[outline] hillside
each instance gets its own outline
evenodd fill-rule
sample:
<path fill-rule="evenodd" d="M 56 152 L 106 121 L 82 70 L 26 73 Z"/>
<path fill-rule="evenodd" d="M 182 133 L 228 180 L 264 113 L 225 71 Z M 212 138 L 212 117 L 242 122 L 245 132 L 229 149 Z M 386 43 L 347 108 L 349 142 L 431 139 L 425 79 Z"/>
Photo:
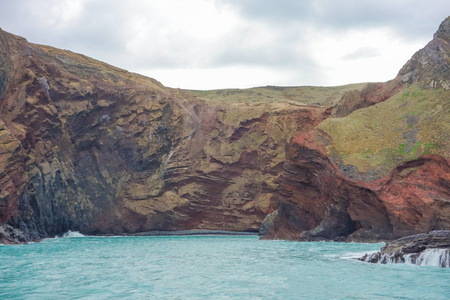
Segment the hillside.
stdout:
<path fill-rule="evenodd" d="M 279 189 L 276 197 L 280 206 L 270 229 L 265 238 L 277 238 L 299 240 L 364 240 L 368 241 L 387 240 L 412 234 L 450 228 L 450 47 L 450 17 L 443 21 L 430 43 L 416 53 L 405 65 L 394 80 L 374 88 L 375 93 L 359 92 L 348 92 L 336 106 L 332 116 L 310 132 L 296 134 L 287 149 L 285 169 L 279 179 Z"/>
<path fill-rule="evenodd" d="M 412 84 L 385 101 L 370 107 L 356 111 L 344 118 L 331 118 L 320 124 L 318 128 L 331 138 L 332 142 L 327 147 L 327 154 L 334 158 L 335 162 L 341 166 L 341 172 L 351 178 L 352 165 L 359 173 L 366 174 L 372 171 L 372 179 L 378 179 L 388 175 L 394 167 L 403 162 L 419 158 L 425 154 L 437 154 L 444 157 L 450 157 L 450 90 L 440 89 L 422 89 L 416 84 Z"/>
<path fill-rule="evenodd" d="M 188 90 L 193 94 L 201 98 L 210 99 L 228 103 L 288 103 L 304 105 L 320 106 L 324 106 L 328 107 L 333 106 L 339 101 L 346 92 L 357 90 L 361 90 L 367 83 L 359 83 L 333 87 L 319 87 L 311 86 L 289 87 L 284 87 L 270 86 L 245 89 L 233 89 L 211 90 L 204 91 L 196 90 Z"/>

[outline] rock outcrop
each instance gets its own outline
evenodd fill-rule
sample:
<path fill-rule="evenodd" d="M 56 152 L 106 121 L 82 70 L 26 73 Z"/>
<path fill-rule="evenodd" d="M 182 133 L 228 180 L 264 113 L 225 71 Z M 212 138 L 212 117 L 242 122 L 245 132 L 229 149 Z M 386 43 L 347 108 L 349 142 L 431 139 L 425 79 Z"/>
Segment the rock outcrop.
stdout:
<path fill-rule="evenodd" d="M 442 230 L 438 231 L 432 231 L 427 234 L 421 234 L 403 237 L 403 238 L 390 242 L 381 248 L 379 252 L 367 254 L 357 260 L 372 263 L 378 263 L 382 264 L 391 263 L 406 263 L 427 266 L 450 267 L 450 231 Z"/>
<path fill-rule="evenodd" d="M 61 234 L 69 230 L 90 234 L 116 234 L 189 229 L 257 232 L 264 217 L 277 207 L 269 199 L 276 188 L 275 179 L 280 174 L 285 157 L 285 147 L 293 133 L 311 130 L 331 114 L 331 109 L 284 103 L 227 103 L 197 98 L 189 92 L 167 88 L 155 80 L 125 71 L 81 55 L 49 47 L 29 43 L 24 39 L 0 30 L 0 223 L 2 227 L 0 242 L 6 243 L 30 241 Z"/>
<path fill-rule="evenodd" d="M 399 72 L 398 76 L 402 78 L 402 81 L 410 83 L 419 82 L 423 88 L 439 88 L 450 89 L 450 22 L 450 17 L 447 17 L 440 25 L 432 40 L 426 46 L 426 47 L 415 53 Z"/>
<path fill-rule="evenodd" d="M 416 53 L 400 72 L 396 79 L 383 85 L 370 85 L 360 92 L 350 92 L 335 107 L 334 118 L 328 118 L 312 131 L 295 135 L 287 148 L 284 170 L 278 179 L 279 188 L 273 197 L 279 208 L 272 226 L 263 237 L 267 239 L 360 241 L 390 240 L 404 236 L 434 230 L 450 229 L 450 146 L 448 137 L 450 118 L 450 94 L 447 84 L 449 73 L 450 16 L 441 25 L 433 40 L 423 49 Z"/>
<path fill-rule="evenodd" d="M 355 110 L 371 106 L 384 101 L 392 96 L 400 90 L 404 86 L 404 82 L 398 76 L 396 79 L 389 81 L 385 83 L 370 83 L 365 86 L 362 90 L 355 90 L 345 93 L 341 99 L 334 107 L 332 114 L 333 117 L 344 117 L 348 115 Z"/>
<path fill-rule="evenodd" d="M 346 93 L 342 98 L 335 106 L 333 112 L 333 116 L 338 117 L 342 117 L 346 116 L 355 110 L 371 106 L 386 100 L 392 96 L 402 88 L 406 84 L 420 83 L 422 88 L 431 88 L 435 89 L 439 88 L 450 89 L 450 16 L 442 22 L 432 40 L 422 49 L 414 54 L 412 58 L 405 64 L 399 72 L 396 78 L 385 83 L 377 83 L 369 84 L 360 91 L 356 90 Z"/>

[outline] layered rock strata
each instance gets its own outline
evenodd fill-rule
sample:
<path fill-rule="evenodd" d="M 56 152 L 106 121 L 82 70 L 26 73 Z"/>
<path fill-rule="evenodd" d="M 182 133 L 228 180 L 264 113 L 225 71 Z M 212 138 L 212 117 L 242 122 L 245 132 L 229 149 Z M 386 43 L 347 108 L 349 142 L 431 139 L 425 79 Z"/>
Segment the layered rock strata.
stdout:
<path fill-rule="evenodd" d="M 331 114 L 331 109 L 284 103 L 259 103 L 255 105 L 202 100 L 185 91 L 167 88 L 155 80 L 125 71 L 81 55 L 45 46 L 28 43 L 25 39 L 0 31 L 0 223 L 3 229 L 0 233 L 0 242 L 24 242 L 61 234 L 69 230 L 90 234 L 112 234 L 195 229 L 257 232 L 264 217 L 276 207 L 269 199 L 276 188 L 274 181 L 281 171 L 285 156 L 285 147 L 294 132 L 311 130 Z"/>
<path fill-rule="evenodd" d="M 320 131 L 306 134 L 296 135 L 288 149 L 284 171 L 279 180 L 279 191 L 274 197 L 278 200 L 279 209 L 272 226 L 263 238 L 276 239 L 287 239 L 304 241 L 325 240 L 350 241 L 371 241 L 388 240 L 419 232 L 450 228 L 450 161 L 439 156 L 427 154 L 415 160 L 402 163 L 392 171 L 390 175 L 369 183 L 352 179 L 340 173 L 338 166 L 327 156 Z"/>

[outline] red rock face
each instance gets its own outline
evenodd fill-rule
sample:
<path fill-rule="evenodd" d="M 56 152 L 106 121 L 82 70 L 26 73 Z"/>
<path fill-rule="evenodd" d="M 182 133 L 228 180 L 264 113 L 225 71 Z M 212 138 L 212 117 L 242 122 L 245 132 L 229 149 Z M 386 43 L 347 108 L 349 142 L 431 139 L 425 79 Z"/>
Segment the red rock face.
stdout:
<path fill-rule="evenodd" d="M 389 236 L 389 218 L 384 205 L 369 186 L 363 182 L 356 182 L 340 174 L 338 169 L 325 153 L 324 145 L 320 142 L 324 138 L 316 130 L 311 133 L 295 135 L 287 151 L 287 159 L 284 172 L 279 178 L 280 192 L 275 196 L 279 206 L 278 214 L 272 227 L 264 238 L 303 240 L 345 240 L 349 235 L 358 240 L 376 240 Z"/>
<path fill-rule="evenodd" d="M 398 237 L 423 232 L 427 232 L 437 229 L 450 229 L 450 160 L 441 157 L 432 155 L 425 155 L 419 159 L 405 163 L 399 166 L 394 170 L 389 178 L 385 178 L 381 183 L 383 188 L 377 192 L 378 197 L 383 200 L 390 216 L 390 221 L 393 228 L 393 236 Z"/>
<path fill-rule="evenodd" d="M 295 135 L 287 151 L 288 155 L 283 174 L 279 178 L 280 188 L 275 197 L 279 204 L 278 214 L 274 221 L 274 225 L 263 238 L 270 239 L 319 240 L 374 241 L 396 238 L 406 235 L 440 229 L 450 228 L 450 169 L 448 160 L 438 156 L 426 155 L 416 160 L 407 162 L 395 168 L 389 176 L 370 183 L 353 180 L 341 174 L 338 168 L 327 156 L 323 144 L 324 138 L 320 132 L 314 131 L 310 133 Z"/>
<path fill-rule="evenodd" d="M 355 110 L 371 106 L 384 101 L 392 96 L 397 92 L 404 86 L 404 83 L 400 77 L 385 83 L 370 83 L 365 86 L 361 91 L 354 90 L 345 94 L 339 102 L 335 105 L 332 116 L 336 117 L 342 117 L 346 116 Z"/>

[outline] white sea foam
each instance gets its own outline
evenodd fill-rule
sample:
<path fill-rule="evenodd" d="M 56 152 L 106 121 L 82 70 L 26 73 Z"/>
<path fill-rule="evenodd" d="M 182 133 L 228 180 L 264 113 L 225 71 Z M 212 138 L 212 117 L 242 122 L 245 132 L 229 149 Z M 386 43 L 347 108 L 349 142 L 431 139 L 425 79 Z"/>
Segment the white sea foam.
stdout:
<path fill-rule="evenodd" d="M 63 237 L 64 238 L 77 238 L 84 237 L 86 236 L 77 231 L 72 231 L 70 230 L 64 234 Z"/>
<path fill-rule="evenodd" d="M 372 253 L 367 253 L 367 255 L 363 261 L 367 262 L 371 262 L 376 261 L 381 264 L 394 263 L 403 263 L 401 256 L 395 256 L 395 254 L 388 253 L 384 253 L 380 255 L 377 251 Z"/>
<path fill-rule="evenodd" d="M 391 253 L 384 253 L 380 255 L 376 253 L 368 254 L 364 261 L 370 262 L 377 259 L 379 264 L 394 263 L 403 263 L 421 266 L 429 266 L 446 267 L 446 268 L 450 267 L 450 249 L 427 249 L 418 256 L 415 254 L 403 254 L 398 255 Z"/>
<path fill-rule="evenodd" d="M 427 249 L 420 254 L 417 258 L 415 263 L 416 265 L 425 266 L 450 267 L 450 249 Z M 405 262 L 412 263 L 411 255 L 405 255 Z"/>
<path fill-rule="evenodd" d="M 345 253 L 345 254 L 340 256 L 341 259 L 356 259 L 361 257 L 367 254 L 370 255 L 371 255 L 378 252 L 377 250 L 372 250 L 374 251 L 355 252 L 353 252 Z"/>

